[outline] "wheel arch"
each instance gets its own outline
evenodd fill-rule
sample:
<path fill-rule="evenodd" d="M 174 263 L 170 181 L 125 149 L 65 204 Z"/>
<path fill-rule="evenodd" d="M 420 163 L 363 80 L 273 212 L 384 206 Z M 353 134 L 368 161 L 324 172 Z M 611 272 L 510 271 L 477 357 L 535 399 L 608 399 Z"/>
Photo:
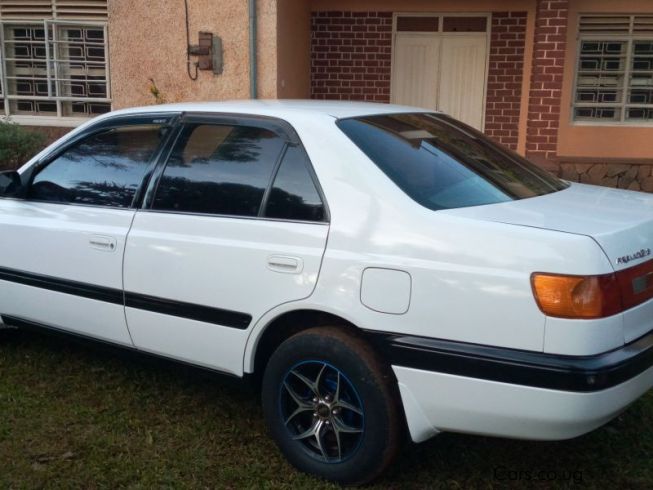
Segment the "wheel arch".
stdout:
<path fill-rule="evenodd" d="M 280 313 L 265 323 L 263 327 L 253 332 L 249 340 L 244 361 L 244 372 L 258 376 L 261 375 L 271 355 L 281 343 L 294 334 L 311 328 L 323 326 L 339 326 L 351 331 L 356 334 L 361 335 L 363 330 L 347 319 L 342 316 L 319 309 L 309 308 L 303 308 Z"/>

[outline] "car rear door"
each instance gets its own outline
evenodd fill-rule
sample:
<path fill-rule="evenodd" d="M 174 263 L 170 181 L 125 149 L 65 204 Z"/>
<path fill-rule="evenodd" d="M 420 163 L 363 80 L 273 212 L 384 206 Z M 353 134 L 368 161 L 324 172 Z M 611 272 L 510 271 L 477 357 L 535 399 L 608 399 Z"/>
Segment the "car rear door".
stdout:
<path fill-rule="evenodd" d="M 0 199 L 0 313 L 8 324 L 35 324 L 74 332 L 121 344 L 132 345 L 124 315 L 122 265 L 125 241 L 135 213 L 133 204 L 139 189 L 167 134 L 170 115 L 145 115 L 110 119 L 93 126 L 70 140 L 28 171 L 31 175 L 28 191 L 26 199 Z"/>
<path fill-rule="evenodd" d="M 278 305 L 310 296 L 316 284 L 328 234 L 327 209 L 305 152 L 292 129 L 286 124 L 271 119 L 188 115 L 184 119 L 173 148 L 153 179 L 142 210 L 138 211 L 128 237 L 125 259 L 125 291 L 127 320 L 135 345 L 141 349 L 236 374 L 242 374 L 243 358 L 249 327 L 266 312 Z"/>

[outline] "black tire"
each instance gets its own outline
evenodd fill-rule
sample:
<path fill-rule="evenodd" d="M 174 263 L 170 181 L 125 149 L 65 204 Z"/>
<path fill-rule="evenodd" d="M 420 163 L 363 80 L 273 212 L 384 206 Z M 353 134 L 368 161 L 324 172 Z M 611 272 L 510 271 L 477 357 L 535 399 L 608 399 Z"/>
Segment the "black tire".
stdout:
<path fill-rule="evenodd" d="M 18 329 L 17 328 L 9 327 L 0 327 L 0 341 L 4 340 L 9 339 L 16 336 L 18 331 Z"/>
<path fill-rule="evenodd" d="M 263 379 L 262 398 L 265 417 L 271 435 L 287 459 L 299 470 L 340 484 L 353 485 L 364 484 L 379 476 L 394 460 L 402 444 L 403 420 L 396 381 L 389 367 L 378 356 L 368 343 L 358 336 L 340 327 L 320 327 L 298 333 L 282 343 L 269 360 Z M 316 429 L 321 437 L 320 441 L 313 435 L 296 439 Z"/>

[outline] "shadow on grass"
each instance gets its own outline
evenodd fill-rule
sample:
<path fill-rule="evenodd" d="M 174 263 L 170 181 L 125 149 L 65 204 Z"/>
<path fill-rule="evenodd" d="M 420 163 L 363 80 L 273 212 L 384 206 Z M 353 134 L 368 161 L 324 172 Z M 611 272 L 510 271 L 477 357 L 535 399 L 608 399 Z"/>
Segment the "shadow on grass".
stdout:
<path fill-rule="evenodd" d="M 0 333 L 0 414 L 0 486 L 141 486 L 208 487 L 331 488 L 326 484 L 299 474 L 287 465 L 267 436 L 263 423 L 256 384 L 128 351 L 57 337 L 20 331 Z M 653 398 L 650 393 L 611 424 L 581 438 L 560 442 L 529 442 L 450 434 L 443 434 L 423 444 L 408 446 L 396 464 L 373 488 L 395 488 L 569 486 L 648 488 L 653 487 Z"/>

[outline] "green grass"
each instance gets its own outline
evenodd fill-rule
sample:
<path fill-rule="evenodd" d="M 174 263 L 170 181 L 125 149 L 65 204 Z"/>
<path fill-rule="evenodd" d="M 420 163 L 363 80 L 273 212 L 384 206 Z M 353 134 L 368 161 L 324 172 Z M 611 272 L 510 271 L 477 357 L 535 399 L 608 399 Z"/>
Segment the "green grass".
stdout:
<path fill-rule="evenodd" d="M 335 487 L 301 474 L 288 465 L 267 436 L 256 390 L 240 381 L 172 364 L 62 339 L 26 332 L 0 332 L 0 488 L 331 488 Z M 653 488 L 653 397 L 650 393 L 612 423 L 582 438 L 558 443 L 529 442 L 445 434 L 423 444 L 407 448 L 392 469 L 373 488 L 501 488 L 526 484 L 539 488 L 577 486 L 568 474 L 582 477 L 583 487 Z M 494 478 L 497 467 L 515 471 L 556 471 L 554 482 L 511 481 Z"/>

